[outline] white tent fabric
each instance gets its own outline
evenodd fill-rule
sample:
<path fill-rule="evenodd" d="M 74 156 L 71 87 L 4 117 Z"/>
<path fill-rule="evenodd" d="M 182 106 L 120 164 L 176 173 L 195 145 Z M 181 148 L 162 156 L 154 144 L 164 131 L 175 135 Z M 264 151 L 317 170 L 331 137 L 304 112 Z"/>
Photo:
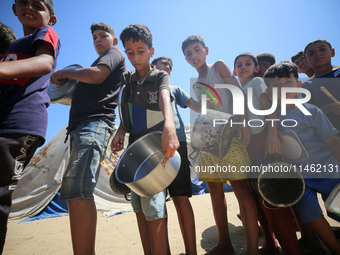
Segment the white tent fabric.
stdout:
<path fill-rule="evenodd" d="M 69 142 L 64 143 L 66 135 L 66 127 L 64 127 L 38 152 L 34 156 L 26 168 L 23 175 L 20 180 L 16 189 L 13 194 L 13 203 L 10 218 L 15 219 L 22 219 L 32 217 L 42 211 L 51 201 L 59 190 L 64 172 L 68 162 L 69 156 Z M 114 164 L 110 162 L 111 149 L 108 149 L 105 160 L 102 163 L 98 183 L 94 193 L 97 210 L 104 212 L 109 216 L 119 212 L 130 211 L 132 210 L 130 202 L 126 201 L 124 197 L 114 193 L 111 189 L 109 183 L 109 178 L 114 168 Z"/>

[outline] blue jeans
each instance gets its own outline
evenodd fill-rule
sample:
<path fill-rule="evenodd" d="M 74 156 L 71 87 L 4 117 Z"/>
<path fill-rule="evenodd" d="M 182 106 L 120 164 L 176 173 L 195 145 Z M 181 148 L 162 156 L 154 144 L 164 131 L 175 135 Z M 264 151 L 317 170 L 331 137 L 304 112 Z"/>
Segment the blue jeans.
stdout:
<path fill-rule="evenodd" d="M 109 145 L 109 141 L 114 131 L 114 122 L 106 119 L 92 119 L 80 123 L 70 132 L 70 157 L 68 165 L 64 175 L 61 187 L 61 193 L 60 200 L 66 200 L 82 198 L 88 198 L 93 199 L 93 193 L 98 180 L 101 163 L 105 157 L 107 148 Z"/>
<path fill-rule="evenodd" d="M 149 221 L 164 218 L 166 218 L 166 209 L 165 204 L 166 194 L 166 190 L 164 190 L 152 196 L 146 197 L 142 197 L 132 191 L 131 192 L 131 204 L 135 213 L 137 213 L 141 211 L 143 211 L 146 220 Z"/>

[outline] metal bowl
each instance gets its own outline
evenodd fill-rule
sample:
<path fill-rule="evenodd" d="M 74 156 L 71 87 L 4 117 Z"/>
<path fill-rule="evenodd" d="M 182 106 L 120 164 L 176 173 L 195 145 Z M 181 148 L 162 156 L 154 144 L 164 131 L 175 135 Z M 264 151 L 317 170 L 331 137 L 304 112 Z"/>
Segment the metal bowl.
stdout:
<path fill-rule="evenodd" d="M 48 94 L 51 100 L 51 103 L 58 103 L 66 105 L 71 105 L 73 93 L 75 88 L 78 83 L 78 81 L 77 80 L 69 79 L 65 79 L 65 81 L 64 82 L 60 84 L 56 84 L 50 83 L 48 90 Z M 82 68 L 82 66 L 75 64 L 68 66 L 61 70 L 75 69 Z"/>
<path fill-rule="evenodd" d="M 165 166 L 161 165 L 163 158 L 163 152 L 161 138 L 163 132 L 152 132 L 135 141 L 134 143 L 129 146 L 119 159 L 115 172 L 117 180 L 122 183 L 127 185 L 130 189 L 139 195 L 145 197 L 154 195 L 160 192 L 169 186 L 176 177 L 180 167 L 181 161 L 179 153 L 176 151 L 173 157 L 169 159 Z"/>

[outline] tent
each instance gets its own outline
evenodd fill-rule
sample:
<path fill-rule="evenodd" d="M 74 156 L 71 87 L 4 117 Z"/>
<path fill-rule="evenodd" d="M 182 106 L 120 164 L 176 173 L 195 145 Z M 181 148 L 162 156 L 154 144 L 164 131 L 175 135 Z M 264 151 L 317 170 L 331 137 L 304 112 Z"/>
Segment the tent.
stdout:
<path fill-rule="evenodd" d="M 13 193 L 12 199 L 13 203 L 10 215 L 10 219 L 23 219 L 32 217 L 42 213 L 43 210 L 52 211 L 45 213 L 53 216 L 53 207 L 58 207 L 54 215 L 58 215 L 63 212 L 67 212 L 66 202 L 60 202 L 58 193 L 61 185 L 62 178 L 68 162 L 69 156 L 69 143 L 64 143 L 66 135 L 66 127 L 64 127 L 38 152 L 34 156 L 31 160 L 18 183 L 16 190 Z M 94 194 L 96 206 L 98 211 L 102 211 L 105 215 L 110 216 L 119 213 L 132 210 L 130 203 L 124 197 L 113 192 L 109 184 L 109 178 L 115 166 L 110 160 L 111 149 L 108 149 L 105 160 L 101 163 L 99 179 Z M 121 151 L 117 156 L 121 155 Z"/>
<path fill-rule="evenodd" d="M 10 219 L 21 219 L 32 220 L 58 216 L 67 213 L 67 206 L 65 201 L 59 201 L 59 192 L 63 175 L 68 163 L 69 155 L 69 142 L 64 143 L 66 135 L 66 125 L 39 151 L 35 154 L 26 168 L 12 196 L 12 207 L 10 215 Z M 105 159 L 101 164 L 99 179 L 94 193 L 94 197 L 97 209 L 107 216 L 111 216 L 119 213 L 123 213 L 132 210 L 130 202 L 126 200 L 124 196 L 114 193 L 109 184 L 109 178 L 114 169 L 119 158 L 123 151 L 118 152 L 118 154 L 112 157 L 115 162 L 111 162 L 110 157 L 112 149 L 108 148 Z M 192 170 L 191 173 L 193 194 L 203 194 L 208 192 L 206 184 L 198 181 L 196 173 Z M 190 137 L 191 127 L 185 124 L 185 130 L 187 138 L 189 156 L 193 151 L 190 144 Z M 224 188 L 226 192 L 231 190 L 229 185 L 225 183 Z M 198 163 L 189 157 L 192 166 Z M 128 136 L 125 137 L 125 149 L 127 146 Z"/>

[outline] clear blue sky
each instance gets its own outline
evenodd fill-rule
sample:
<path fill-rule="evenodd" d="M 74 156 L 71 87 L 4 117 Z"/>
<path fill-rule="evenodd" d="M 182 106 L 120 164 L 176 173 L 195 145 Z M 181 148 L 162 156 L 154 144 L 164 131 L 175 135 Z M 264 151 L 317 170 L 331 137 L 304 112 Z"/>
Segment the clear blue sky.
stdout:
<path fill-rule="evenodd" d="M 163 55 L 171 57 L 174 62 L 173 71 L 170 78 L 170 84 L 180 86 L 189 93 L 190 89 L 190 78 L 197 78 L 197 73 L 185 60 L 181 50 L 181 43 L 188 35 L 199 34 L 204 38 L 209 49 L 208 64 L 222 58 L 233 71 L 233 60 L 239 53 L 247 51 L 256 54 L 264 52 L 269 52 L 275 55 L 277 61 L 290 60 L 291 56 L 303 49 L 306 44 L 314 39 L 323 38 L 329 40 L 337 53 L 331 62 L 336 65 L 340 65 L 340 51 L 338 55 L 336 49 L 340 50 L 339 17 L 340 0 L 287 0 L 283 1 L 273 0 L 247 0 L 241 1 L 217 0 L 201 1 L 195 0 L 150 1 L 146 0 L 142 1 L 82 0 L 54 0 L 58 22 L 54 27 L 61 40 L 62 46 L 57 69 L 61 69 L 71 64 L 79 64 L 85 67 L 90 66 L 97 56 L 93 47 L 90 29 L 91 24 L 95 22 L 106 22 L 114 28 L 118 37 L 125 27 L 133 23 L 139 23 L 148 26 L 152 32 L 154 37 L 155 57 Z M 49 141 L 68 121 L 69 107 L 58 104 L 53 104 L 48 108 L 49 120 L 46 140 Z M 12 11 L 12 4 L 15 0 L 0 0 L 0 20 L 13 28 L 18 37 L 23 36 L 21 24 L 14 15 Z M 188 109 L 180 111 L 185 124 L 189 124 L 190 114 Z M 129 71 L 134 69 L 127 59 Z M 117 46 L 124 51 L 121 41 Z"/>

